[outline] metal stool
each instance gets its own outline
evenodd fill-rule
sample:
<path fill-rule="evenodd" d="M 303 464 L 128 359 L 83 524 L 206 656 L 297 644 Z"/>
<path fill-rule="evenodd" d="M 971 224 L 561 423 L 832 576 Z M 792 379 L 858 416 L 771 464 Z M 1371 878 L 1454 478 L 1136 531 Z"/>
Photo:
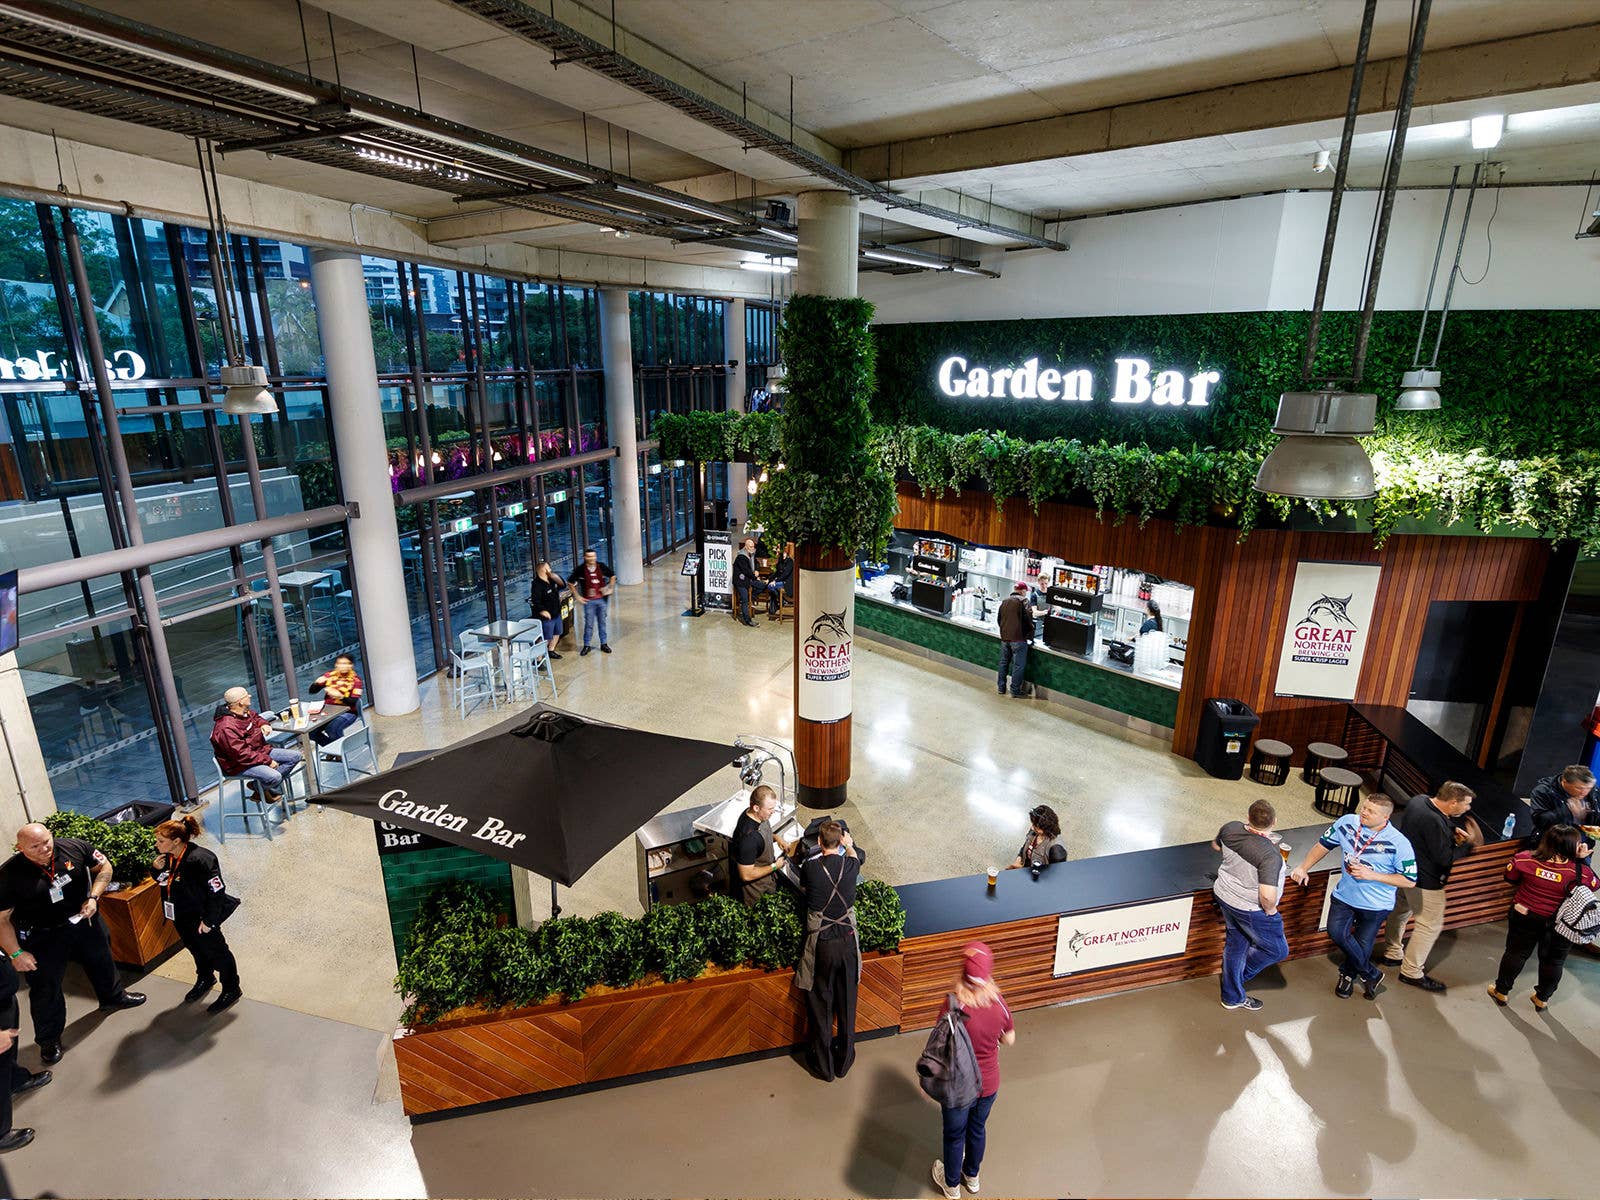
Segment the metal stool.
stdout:
<path fill-rule="evenodd" d="M 1312 742 L 1308 746 L 1301 772 L 1302 780 L 1316 786 L 1320 770 L 1324 767 L 1341 765 L 1349 756 L 1346 750 L 1330 743 Z"/>
<path fill-rule="evenodd" d="M 1321 769 L 1313 803 L 1314 810 L 1335 818 L 1355 811 L 1360 798 L 1362 778 L 1354 772 L 1343 768 L 1329 766 Z"/>
<path fill-rule="evenodd" d="M 1249 767 L 1250 778 L 1259 783 L 1269 786 L 1281 786 L 1287 779 L 1290 769 L 1290 759 L 1294 750 L 1289 744 L 1271 739 L 1257 739 L 1252 750 Z"/>

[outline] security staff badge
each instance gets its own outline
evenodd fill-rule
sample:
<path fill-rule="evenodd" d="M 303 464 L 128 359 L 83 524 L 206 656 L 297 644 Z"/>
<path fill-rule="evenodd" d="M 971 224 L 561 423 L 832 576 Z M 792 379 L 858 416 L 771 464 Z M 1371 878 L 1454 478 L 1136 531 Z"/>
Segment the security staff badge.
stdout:
<path fill-rule="evenodd" d="M 49 889 L 49 899 L 52 904 L 61 903 L 64 898 L 64 889 L 71 879 L 72 862 L 67 861 L 63 871 L 54 876 Z"/>

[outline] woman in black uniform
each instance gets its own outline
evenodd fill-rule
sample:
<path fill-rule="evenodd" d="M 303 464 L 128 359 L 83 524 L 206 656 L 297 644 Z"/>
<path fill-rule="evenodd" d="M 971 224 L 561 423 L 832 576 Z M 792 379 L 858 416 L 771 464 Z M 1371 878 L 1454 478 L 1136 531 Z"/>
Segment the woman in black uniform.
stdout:
<path fill-rule="evenodd" d="M 207 1010 L 215 1015 L 232 1006 L 243 995 L 235 960 L 219 926 L 239 903 L 226 893 L 216 855 L 191 841 L 201 828 L 193 814 L 162 822 L 155 830 L 155 842 L 160 853 L 153 863 L 162 892 L 164 914 L 174 924 L 183 943 L 196 963 L 197 981 L 184 997 L 185 1004 L 200 1000 L 221 978 L 222 992 Z"/>

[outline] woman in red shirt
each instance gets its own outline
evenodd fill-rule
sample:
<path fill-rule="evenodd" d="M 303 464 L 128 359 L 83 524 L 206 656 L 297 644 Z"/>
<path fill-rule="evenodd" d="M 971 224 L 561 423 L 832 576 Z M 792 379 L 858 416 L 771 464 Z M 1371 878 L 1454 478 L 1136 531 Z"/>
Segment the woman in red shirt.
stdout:
<path fill-rule="evenodd" d="M 998 1046 L 1014 1044 L 1016 1036 L 1011 1014 L 993 980 L 993 952 L 984 942 L 970 942 L 963 949 L 963 974 L 954 989 L 964 1024 L 973 1047 L 982 1081 L 980 1098 L 967 1108 L 942 1108 L 944 1156 L 933 1163 L 932 1178 L 947 1200 L 960 1200 L 962 1183 L 974 1195 L 979 1191 L 979 1172 L 986 1142 L 986 1121 L 995 1100 L 999 1084 Z M 939 1014 L 941 1020 L 948 1008 L 948 1000 Z"/>
<path fill-rule="evenodd" d="M 1505 1005 L 1517 976 L 1534 950 L 1538 951 L 1538 981 L 1531 998 L 1536 1010 L 1545 1010 L 1562 977 L 1565 959 L 1573 944 L 1555 930 L 1555 917 L 1566 897 L 1579 882 L 1594 889 L 1597 885 L 1596 877 L 1585 861 L 1590 851 L 1574 825 L 1557 825 L 1546 830 L 1534 850 L 1518 852 L 1506 867 L 1506 878 L 1517 886 L 1509 912 L 1506 946 L 1495 983 L 1489 987 L 1489 995 L 1498 1005 Z"/>

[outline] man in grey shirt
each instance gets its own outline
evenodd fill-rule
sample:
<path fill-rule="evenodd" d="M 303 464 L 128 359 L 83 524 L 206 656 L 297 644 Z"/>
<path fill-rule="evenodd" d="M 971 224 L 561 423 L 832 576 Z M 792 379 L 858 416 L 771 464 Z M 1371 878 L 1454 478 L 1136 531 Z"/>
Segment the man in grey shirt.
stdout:
<path fill-rule="evenodd" d="M 1254 1011 L 1263 1008 L 1262 1001 L 1246 994 L 1244 986 L 1265 968 L 1288 957 L 1288 947 L 1278 909 L 1287 869 L 1279 838 L 1271 830 L 1275 823 L 1275 811 L 1270 803 L 1259 799 L 1248 809 L 1247 822 L 1232 821 L 1220 828 L 1212 847 L 1223 854 L 1213 890 L 1226 926 L 1221 975 L 1221 1000 L 1224 1008 Z"/>

